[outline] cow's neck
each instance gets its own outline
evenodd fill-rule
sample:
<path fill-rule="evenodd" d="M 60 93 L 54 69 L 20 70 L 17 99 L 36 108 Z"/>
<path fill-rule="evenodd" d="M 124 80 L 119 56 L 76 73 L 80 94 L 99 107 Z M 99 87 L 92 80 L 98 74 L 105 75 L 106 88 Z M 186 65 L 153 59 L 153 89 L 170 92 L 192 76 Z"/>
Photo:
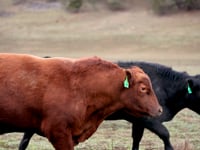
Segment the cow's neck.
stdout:
<path fill-rule="evenodd" d="M 103 119 L 104 119 L 109 115 L 118 110 L 122 108 L 124 106 L 121 103 L 113 101 L 107 100 L 105 101 L 109 101 L 111 102 L 102 104 L 100 99 L 99 102 L 92 105 L 89 105 L 87 108 L 87 117 L 90 121 L 92 119 L 90 118 L 98 119 L 96 120 Z M 98 99 L 97 100 L 98 102 Z M 99 105 L 96 105 L 97 104 Z"/>
<path fill-rule="evenodd" d="M 169 113 L 167 114 L 169 115 L 166 115 L 170 117 L 166 120 L 171 120 L 178 112 L 187 107 L 186 100 L 185 101 L 185 96 L 186 90 L 184 85 L 182 85 L 183 82 L 179 82 L 182 83 L 175 86 L 177 86 L 176 88 L 173 83 L 170 89 L 170 87 L 171 86 L 167 86 L 169 87 L 167 90 L 166 88 L 166 93 L 168 93 L 168 94 L 165 98 L 164 100 L 163 97 L 160 97 L 161 100 L 162 98 L 165 103 L 166 104 L 162 105 L 163 106 L 163 110 Z M 173 89 L 175 90 L 172 90 Z"/>
<path fill-rule="evenodd" d="M 110 101 L 112 100 L 108 99 L 106 100 L 106 98 L 102 100 L 97 98 L 94 100 L 93 98 L 92 101 L 95 101 L 94 102 L 87 106 L 86 114 L 84 123 L 81 128 L 82 128 L 82 133 L 76 137 L 76 141 L 78 142 L 82 142 L 90 137 L 97 129 L 100 124 L 101 123 L 102 123 L 105 118 L 110 115 L 116 111 L 121 109 L 124 106 L 119 102 L 114 101 L 117 99 Z M 105 101 L 107 102 L 106 104 Z"/>
<path fill-rule="evenodd" d="M 76 91 L 80 92 L 77 99 L 82 99 L 84 104 L 84 110 L 80 110 L 83 121 L 76 133 L 74 135 L 74 139 L 75 143 L 82 142 L 91 136 L 96 130 L 100 124 L 105 118 L 113 113 L 118 110 L 123 109 L 123 104 L 119 102 L 121 91 L 119 91 L 123 89 L 122 84 L 125 77 L 125 72 L 121 69 L 115 68 L 113 69 L 107 70 L 102 73 L 89 73 L 93 75 L 94 76 L 88 76 L 90 75 L 85 76 L 84 81 L 88 81 L 89 82 L 84 82 L 80 81 L 80 78 L 75 78 L 73 81 L 73 87 L 76 87 L 75 91 L 74 96 L 77 96 Z M 91 80 L 92 77 L 94 80 Z"/>

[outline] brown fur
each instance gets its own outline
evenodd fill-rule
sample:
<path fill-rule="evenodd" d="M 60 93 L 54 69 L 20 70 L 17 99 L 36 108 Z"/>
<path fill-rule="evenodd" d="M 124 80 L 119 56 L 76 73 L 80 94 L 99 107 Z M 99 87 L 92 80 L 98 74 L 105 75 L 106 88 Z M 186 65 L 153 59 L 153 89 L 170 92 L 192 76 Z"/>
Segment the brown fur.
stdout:
<path fill-rule="evenodd" d="M 159 114 L 161 110 L 151 86 L 149 78 L 140 68 L 136 67 L 125 70 L 112 63 L 108 62 L 96 57 L 75 60 L 64 58 L 51 58 L 45 59 L 29 55 L 7 54 L 0 54 L 0 133 L 14 132 L 15 131 L 22 132 L 32 130 L 40 133 L 49 139 L 56 150 L 73 150 L 74 145 L 84 141 L 94 133 L 101 122 L 109 115 L 117 110 L 122 109 L 136 116 L 142 116 L 146 115 L 155 116 Z M 123 86 L 123 82 L 127 74 L 130 84 L 130 88 L 126 90 Z"/>

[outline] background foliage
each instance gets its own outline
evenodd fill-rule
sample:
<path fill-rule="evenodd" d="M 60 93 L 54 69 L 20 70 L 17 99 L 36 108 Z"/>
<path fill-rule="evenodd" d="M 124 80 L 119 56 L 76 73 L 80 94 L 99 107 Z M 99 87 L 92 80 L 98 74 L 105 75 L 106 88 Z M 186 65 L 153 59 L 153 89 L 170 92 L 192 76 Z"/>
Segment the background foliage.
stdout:
<path fill-rule="evenodd" d="M 23 3 L 28 2 L 34 2 L 39 1 L 52 2 L 59 1 L 63 6 L 63 8 L 69 11 L 74 12 L 78 12 L 86 7 L 88 8 L 96 9 L 100 6 L 106 7 L 108 10 L 117 11 L 125 10 L 129 9 L 133 9 L 137 7 L 138 3 L 142 3 L 148 6 L 156 13 L 161 15 L 165 14 L 172 13 L 179 11 L 188 11 L 200 9 L 200 0 L 100 0 L 51 0 L 5 0 L 1 0 L 0 3 L 0 12 L 5 8 L 9 6 L 10 5 L 14 4 L 14 5 Z"/>

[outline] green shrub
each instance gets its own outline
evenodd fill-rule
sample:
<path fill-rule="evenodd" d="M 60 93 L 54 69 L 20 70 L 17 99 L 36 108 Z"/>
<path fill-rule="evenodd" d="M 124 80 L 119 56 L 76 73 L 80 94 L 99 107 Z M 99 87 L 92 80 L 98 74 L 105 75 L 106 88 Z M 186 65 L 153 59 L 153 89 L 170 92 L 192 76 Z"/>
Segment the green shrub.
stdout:
<path fill-rule="evenodd" d="M 200 0 L 152 0 L 152 9 L 153 9 L 155 13 L 162 15 L 163 14 L 174 12 L 174 10 L 178 11 L 179 10 L 189 10 L 200 9 Z"/>
<path fill-rule="evenodd" d="M 200 0 L 174 0 L 178 8 L 182 10 L 189 10 L 200 9 Z"/>
<path fill-rule="evenodd" d="M 122 0 L 107 0 L 107 4 L 109 9 L 111 10 L 115 10 L 113 11 L 117 10 L 121 10 L 125 9 L 123 5 L 125 2 Z"/>
<path fill-rule="evenodd" d="M 82 5 L 83 1 L 84 0 L 60 0 L 60 1 L 62 4 L 65 10 L 69 10 L 71 12 L 79 12 L 80 9 Z"/>

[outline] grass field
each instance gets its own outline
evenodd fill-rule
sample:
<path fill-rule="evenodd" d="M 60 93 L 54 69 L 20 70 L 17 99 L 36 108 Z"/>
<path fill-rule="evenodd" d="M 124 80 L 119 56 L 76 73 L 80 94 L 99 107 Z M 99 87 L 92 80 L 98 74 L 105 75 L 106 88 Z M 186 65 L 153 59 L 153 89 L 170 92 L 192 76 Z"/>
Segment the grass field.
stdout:
<path fill-rule="evenodd" d="M 164 16 L 157 16 L 148 10 L 141 9 L 119 12 L 101 11 L 103 10 L 84 12 L 77 14 L 70 14 L 60 9 L 58 6 L 49 8 L 43 7 L 37 7 L 30 5 L 11 6 L 5 11 L 10 15 L 0 16 L 0 52 L 26 53 L 41 56 L 61 56 L 77 58 L 96 55 L 111 61 L 124 60 L 128 60 L 147 61 L 159 63 L 170 66 L 179 71 L 186 71 L 191 75 L 200 73 L 200 12 L 185 12 Z M 106 121 L 101 125 L 96 133 L 87 141 L 78 145 L 75 150 L 130 150 L 131 146 L 131 124 L 123 120 L 121 121 Z M 200 150 L 200 125 L 200 116 L 187 109 L 183 109 L 172 121 L 165 124 L 171 132 L 171 140 L 176 150 Z M 141 145 L 141 150 L 163 150 L 163 144 L 158 137 L 146 130 Z M 0 136 L 0 150 L 16 150 L 22 134 L 14 133 Z M 35 135 L 31 141 L 28 150 L 49 150 L 53 148 L 46 139 Z"/>

